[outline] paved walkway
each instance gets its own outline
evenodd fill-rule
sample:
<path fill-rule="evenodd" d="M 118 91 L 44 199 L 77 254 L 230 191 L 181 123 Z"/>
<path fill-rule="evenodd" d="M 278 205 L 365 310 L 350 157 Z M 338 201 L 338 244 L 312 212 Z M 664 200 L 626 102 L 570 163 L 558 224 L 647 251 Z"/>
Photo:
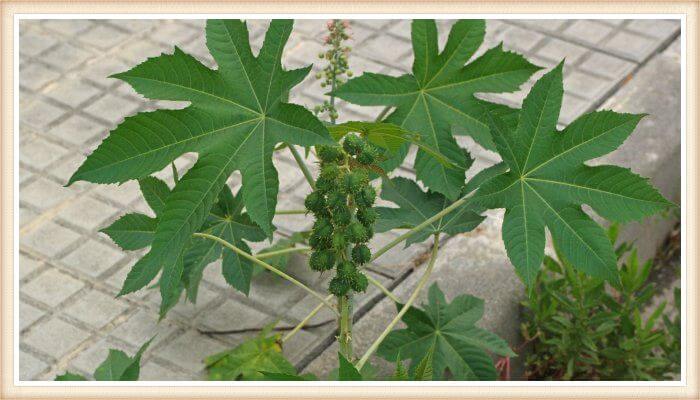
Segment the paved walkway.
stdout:
<path fill-rule="evenodd" d="M 29 20 L 20 22 L 20 379 L 46 380 L 67 369 L 88 374 L 105 358 L 108 348 L 119 348 L 131 353 L 156 332 L 157 337 L 143 359 L 142 380 L 190 380 L 203 378 L 203 357 L 235 345 L 245 338 L 236 336 L 210 338 L 199 334 L 196 328 L 213 329 L 256 327 L 281 317 L 283 323 L 294 324 L 317 303 L 293 286 L 264 273 L 255 280 L 248 298 L 227 287 L 216 263 L 207 269 L 197 305 L 180 303 L 162 323 L 156 325 L 159 293 L 145 290 L 119 299 L 114 299 L 128 270 L 141 253 L 124 253 L 97 231 L 129 210 L 149 212 L 134 183 L 104 186 L 82 183 L 63 188 L 69 176 L 115 125 L 125 117 L 141 110 L 180 106 L 174 103 L 145 101 L 129 87 L 105 76 L 127 69 L 148 57 L 171 51 L 174 44 L 212 65 L 204 43 L 203 21 L 137 20 Z M 487 22 L 487 40 L 481 51 L 502 41 L 506 47 L 523 53 L 533 62 L 550 68 L 566 56 L 564 107 L 560 123 L 567 124 L 580 114 L 600 106 L 643 65 L 679 35 L 680 25 L 674 21 L 624 20 L 550 20 L 546 21 L 492 20 Z M 412 61 L 408 21 L 392 20 L 353 20 L 354 43 L 350 65 L 357 76 L 364 71 L 399 74 L 409 70 Z M 322 20 L 297 21 L 285 54 L 285 66 L 294 67 L 316 62 L 325 25 Z M 413 265 L 426 248 L 417 244 L 407 250 L 393 249 L 372 266 L 373 276 L 393 287 L 411 275 Z M 275 160 L 280 174 L 280 208 L 299 208 L 308 189 L 289 154 L 282 154 Z M 304 368 L 333 341 L 330 327 L 298 334 L 285 350 L 290 359 Z M 311 107 L 322 101 L 320 85 L 310 77 L 293 94 L 293 100 Z M 309 219 L 298 216 L 276 217 L 281 237 L 309 224 Z M 379 109 L 340 106 L 342 119 L 372 118 Z M 298 263 L 290 269 L 300 279 L 323 290 L 325 282 Z M 469 139 L 461 142 L 472 150 L 480 167 L 494 162 L 495 154 L 478 149 Z M 358 299 L 360 313 L 368 312 L 381 297 L 375 289 Z M 265 23 L 258 20 L 250 23 L 253 41 L 260 46 Z M 498 98 L 512 106 L 520 103 L 523 91 Z M 176 162 L 181 171 L 191 165 L 196 156 L 188 153 Z M 392 234 L 378 235 L 372 245 L 375 249 L 392 239 Z M 450 22 L 439 22 L 441 41 L 445 40 Z M 172 183 L 169 168 L 158 175 Z M 288 305 L 293 305 L 290 313 L 280 315 Z M 230 183 L 236 186 L 240 178 L 233 176 Z M 321 313 L 316 322 L 331 317 Z M 411 175 L 410 169 L 404 168 L 399 173 Z"/>

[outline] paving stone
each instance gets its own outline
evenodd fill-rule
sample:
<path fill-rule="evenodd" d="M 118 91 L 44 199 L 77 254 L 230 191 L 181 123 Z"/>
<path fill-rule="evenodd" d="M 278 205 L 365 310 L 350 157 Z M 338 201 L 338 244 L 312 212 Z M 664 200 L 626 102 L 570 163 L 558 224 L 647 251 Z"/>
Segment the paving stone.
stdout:
<path fill-rule="evenodd" d="M 25 302 L 20 302 L 19 309 L 19 313 L 18 317 L 20 330 L 22 331 L 37 321 L 45 315 L 44 311 Z"/>
<path fill-rule="evenodd" d="M 29 56 L 33 57 L 38 55 L 53 46 L 58 42 L 54 36 L 47 32 L 37 31 L 33 31 L 20 35 L 19 46 L 20 57 Z"/>
<path fill-rule="evenodd" d="M 614 28 L 598 21 L 592 20 L 577 20 L 572 23 L 563 33 L 577 40 L 592 45 L 597 45 L 612 32 L 613 32 Z"/>
<path fill-rule="evenodd" d="M 70 204 L 68 207 L 64 208 L 59 212 L 58 216 L 63 219 L 66 223 L 78 226 L 86 230 L 92 231 L 106 227 L 105 222 L 111 219 L 118 211 L 118 209 L 99 201 L 89 197 L 81 197 Z"/>
<path fill-rule="evenodd" d="M 39 100 L 20 110 L 20 120 L 21 122 L 42 131 L 50 124 L 65 114 L 66 110 L 48 103 L 42 100 Z"/>
<path fill-rule="evenodd" d="M 63 34 L 71 36 L 86 31 L 89 27 L 93 26 L 93 22 L 89 20 L 81 19 L 55 19 L 51 20 L 46 20 L 42 21 L 44 26 L 50 28 L 50 29 Z"/>
<path fill-rule="evenodd" d="M 127 39 L 128 35 L 108 25 L 101 24 L 96 26 L 95 26 L 81 35 L 80 36 L 80 41 L 103 50 L 109 49 L 121 43 Z"/>
<path fill-rule="evenodd" d="M 599 78 L 574 70 L 564 76 L 564 86 L 566 91 L 589 100 L 598 100 L 606 91 L 610 90 L 615 82 Z"/>
<path fill-rule="evenodd" d="M 139 107 L 136 103 L 122 98 L 108 92 L 106 95 L 91 103 L 85 110 L 88 113 L 97 118 L 108 121 L 110 123 L 115 125 L 126 117 L 132 114 Z"/>
<path fill-rule="evenodd" d="M 80 146 L 92 141 L 96 139 L 100 134 L 105 133 L 108 129 L 107 127 L 92 120 L 79 115 L 72 115 L 48 131 L 51 136 L 61 140 L 66 141 L 72 144 Z"/>
<path fill-rule="evenodd" d="M 207 306 L 222 295 L 218 292 L 210 289 L 204 285 L 200 285 L 198 291 L 197 300 L 195 304 L 185 299 L 185 294 L 183 293 L 181 300 L 171 311 L 167 317 L 176 316 L 181 317 L 186 323 L 190 323 L 208 307 Z M 161 300 L 160 296 L 150 296 L 155 299 L 154 303 L 158 306 L 160 306 Z"/>
<path fill-rule="evenodd" d="M 69 44 L 62 43 L 42 56 L 42 60 L 57 69 L 63 71 L 69 71 L 83 63 L 93 56 L 92 53 Z"/>
<path fill-rule="evenodd" d="M 537 32 L 520 28 L 516 26 L 507 27 L 502 36 L 504 44 L 504 48 L 507 49 L 522 52 L 528 52 L 538 45 L 540 41 L 544 39 L 545 36 Z"/>
<path fill-rule="evenodd" d="M 91 290 L 83 294 L 76 301 L 65 309 L 65 313 L 70 316 L 85 323 L 94 328 L 99 329 L 126 310 L 127 306 L 123 302 L 96 290 Z"/>
<path fill-rule="evenodd" d="M 144 62 L 147 58 L 157 56 L 165 52 L 169 53 L 173 52 L 173 45 L 158 44 L 145 40 L 139 40 L 129 44 L 122 48 L 119 53 L 119 57 L 120 57 L 129 62 L 129 69 L 138 63 Z"/>
<path fill-rule="evenodd" d="M 635 65 L 634 63 L 597 52 L 593 52 L 578 66 L 582 71 L 603 76 L 608 78 L 619 79 L 623 77 L 634 69 Z"/>
<path fill-rule="evenodd" d="M 95 191 L 102 199 L 119 204 L 119 205 L 124 206 L 128 205 L 136 200 L 136 199 L 141 197 L 141 195 L 138 183 L 132 180 L 119 185 L 114 184 L 104 185 L 100 185 Z"/>
<path fill-rule="evenodd" d="M 24 341 L 29 345 L 46 354 L 49 354 L 55 357 L 60 357 L 72 350 L 89 337 L 89 333 L 78 328 L 54 316 L 50 319 L 36 326 L 25 336 Z"/>
<path fill-rule="evenodd" d="M 51 259 L 55 257 L 65 250 L 70 245 L 77 241 L 81 236 L 73 231 L 52 222 L 45 222 L 38 227 L 27 234 L 22 235 L 20 242 L 22 248 L 25 246 Z"/>
<path fill-rule="evenodd" d="M 51 87 L 46 93 L 47 96 L 57 101 L 72 107 L 76 107 L 84 102 L 100 93 L 100 90 L 90 85 L 79 80 L 71 80 L 69 81 L 62 81 Z"/>
<path fill-rule="evenodd" d="M 160 365 L 153 361 L 149 361 L 144 364 L 141 367 L 139 378 L 140 381 L 174 381 L 191 380 L 191 375 L 180 372 L 174 371 L 171 369 Z"/>
<path fill-rule="evenodd" d="M 626 59 L 640 62 L 644 60 L 653 52 L 657 45 L 656 41 L 623 31 L 618 31 L 612 38 L 605 42 L 602 46 L 607 50 Z"/>
<path fill-rule="evenodd" d="M 136 313 L 129 317 L 127 321 L 122 323 L 111 332 L 112 336 L 128 343 L 135 347 L 139 347 L 144 343 L 152 338 L 151 347 L 155 347 L 168 338 L 177 328 L 166 319 L 158 323 L 158 313 L 144 309 L 139 309 Z"/>
<path fill-rule="evenodd" d="M 680 21 L 676 20 L 639 19 L 630 21 L 624 28 L 628 30 L 645 35 L 650 35 L 658 38 L 665 39 L 674 34 L 680 31 L 681 28 Z"/>
<path fill-rule="evenodd" d="M 69 155 L 57 164 L 52 166 L 47 172 L 52 176 L 58 179 L 59 182 L 64 184 L 68 182 L 70 178 L 83 162 L 86 158 L 81 154 L 73 154 Z M 87 187 L 89 183 L 83 182 L 78 182 L 71 184 L 78 188 L 83 187 Z"/>
<path fill-rule="evenodd" d="M 23 279 L 37 270 L 43 266 L 42 262 L 33 259 L 21 254 L 19 262 L 19 278 Z"/>
<path fill-rule="evenodd" d="M 25 351 L 20 350 L 19 357 L 19 381 L 27 381 L 34 380 L 37 376 L 48 368 L 48 364 Z"/>
<path fill-rule="evenodd" d="M 67 153 L 67 149 L 55 144 L 50 143 L 40 138 L 35 138 L 20 144 L 20 158 L 21 162 L 37 169 L 43 169 L 50 165 L 62 157 Z"/>
<path fill-rule="evenodd" d="M 194 35 L 200 31 L 194 29 L 179 21 L 169 23 L 161 24 L 161 26 L 155 29 L 149 36 L 150 39 L 160 42 L 168 46 L 179 45 L 184 43 L 192 39 Z"/>
<path fill-rule="evenodd" d="M 561 40 L 557 39 L 551 39 L 536 53 L 538 57 L 542 57 L 557 63 L 565 59 L 565 66 L 573 66 L 587 51 L 584 47 Z"/>
<path fill-rule="evenodd" d="M 60 76 L 58 72 L 52 70 L 40 64 L 32 63 L 27 63 L 19 66 L 20 81 L 20 86 L 36 91 L 40 89 L 47 84 Z"/>
<path fill-rule="evenodd" d="M 61 303 L 84 287 L 82 282 L 68 275 L 53 268 L 51 268 L 38 276 L 29 282 L 22 285 L 21 292 L 26 295 L 51 307 L 54 307 Z"/>
<path fill-rule="evenodd" d="M 112 267 L 123 258 L 123 253 L 117 249 L 103 244 L 90 239 L 62 259 L 62 262 L 75 271 L 79 271 L 93 277 L 97 277 Z"/>
<path fill-rule="evenodd" d="M 108 277 L 105 281 L 108 285 L 114 289 L 113 294 L 115 295 L 120 292 L 128 273 L 137 260 L 133 259 L 124 266 L 120 268 L 114 273 Z M 143 299 L 153 292 L 147 289 L 143 289 L 136 292 L 125 295 L 127 299 Z"/>
<path fill-rule="evenodd" d="M 130 69 L 128 65 L 122 61 L 111 56 L 106 56 L 101 58 L 92 60 L 86 65 L 80 75 L 83 78 L 87 79 L 96 84 L 103 86 L 111 86 L 119 81 L 115 78 L 109 78 L 110 75 L 120 72 L 126 71 Z"/>
<path fill-rule="evenodd" d="M 203 370 L 204 366 L 203 360 L 208 356 L 227 349 L 224 345 L 194 331 L 190 330 L 173 340 L 166 345 L 154 351 L 154 354 L 179 366 L 189 371 L 196 372 Z"/>
<path fill-rule="evenodd" d="M 25 207 L 21 206 L 20 207 L 20 228 L 22 228 L 26 225 L 34 220 L 38 215 L 38 214 L 31 210 Z"/>
<path fill-rule="evenodd" d="M 71 190 L 65 188 L 51 180 L 42 177 L 35 180 L 25 187 L 20 190 L 21 201 L 37 208 L 43 210 L 53 207 L 66 200 L 73 194 Z"/>
<path fill-rule="evenodd" d="M 217 330 L 256 328 L 262 326 L 264 321 L 270 317 L 270 316 L 231 299 L 228 299 L 217 308 L 208 312 L 202 316 L 198 321 L 206 327 Z"/>

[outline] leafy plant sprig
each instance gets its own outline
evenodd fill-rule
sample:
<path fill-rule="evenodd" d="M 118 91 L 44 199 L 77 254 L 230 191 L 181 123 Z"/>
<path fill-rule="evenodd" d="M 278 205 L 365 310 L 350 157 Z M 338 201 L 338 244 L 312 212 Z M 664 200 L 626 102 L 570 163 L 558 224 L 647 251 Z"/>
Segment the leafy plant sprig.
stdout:
<path fill-rule="evenodd" d="M 482 211 L 504 207 L 503 237 L 509 258 L 530 289 L 544 257 L 545 228 L 551 232 L 554 245 L 576 270 L 621 287 L 613 249 L 601 228 L 580 208 L 585 203 L 608 220 L 624 222 L 648 216 L 673 206 L 644 179 L 618 166 L 586 166 L 585 162 L 613 151 L 629 136 L 642 116 L 604 111 L 585 114 L 560 132 L 556 128 L 563 93 L 562 64 L 537 81 L 519 110 L 482 100 L 475 94 L 513 92 L 540 68 L 499 45 L 474 58 L 485 36 L 484 20 L 460 20 L 453 25 L 444 48 L 439 51 L 435 20 L 415 20 L 410 27 L 414 56 L 412 73 L 398 77 L 369 73 L 349 79 L 346 23 L 332 20 L 325 59 L 331 62 L 324 70 L 329 100 L 316 114 L 326 113 L 330 123 L 324 123 L 303 107 L 287 102 L 290 91 L 306 77 L 311 67 L 286 71 L 280 61 L 294 23 L 273 19 L 257 56 L 251 50 L 246 22 L 235 20 L 209 20 L 206 27 L 207 46 L 219 67 L 212 70 L 176 47 L 173 53 L 151 58 L 131 70 L 115 75 L 147 98 L 190 102 L 183 110 L 158 110 L 129 117 L 118 125 L 72 176 L 69 182 L 119 183 L 138 179 L 145 198 L 157 217 L 129 213 L 103 231 L 126 250 L 151 247 L 129 272 L 120 295 L 144 288 L 160 274 L 161 319 L 184 293 L 193 301 L 205 266 L 221 257 L 224 277 L 231 286 L 247 295 L 255 265 L 295 284 L 319 300 L 319 305 L 281 339 L 268 330 L 236 349 L 209 360 L 209 367 L 222 379 L 308 379 L 279 361 L 276 370 L 245 361 L 268 355 L 279 359 L 282 344 L 298 332 L 325 306 L 338 315 L 339 379 L 361 379 L 375 350 L 392 361 L 412 358 L 411 371 L 432 371 L 432 379 L 441 379 L 447 372 L 460 379 L 496 379 L 486 351 L 511 354 L 503 341 L 473 325 L 480 313 L 477 299 L 458 295 L 449 305 L 437 288 L 429 290 L 429 304 L 421 311 L 413 307 L 436 265 L 440 236 L 472 231 L 483 221 Z M 371 284 L 400 304 L 392 292 L 361 269 L 405 240 L 407 246 L 432 236 L 434 241 L 429 262 L 417 285 L 391 322 L 358 360 L 352 350 L 353 292 L 362 291 Z M 317 218 L 307 246 L 290 247 L 252 254 L 247 242 L 273 238 L 279 179 L 271 158 L 275 150 L 288 148 L 313 190 L 304 204 Z M 268 262 L 278 255 L 311 250 L 310 267 L 318 272 L 336 268 L 326 296 Z M 464 180 L 473 158 L 457 144 L 454 135 L 471 135 L 480 145 L 498 152 L 503 161 Z M 377 121 L 354 121 L 336 126 L 335 96 L 359 105 L 387 107 Z M 149 177 L 186 152 L 198 152 L 198 162 L 180 178 L 174 169 L 175 187 Z M 388 175 L 405 159 L 411 146 L 417 146 L 416 182 Z M 395 229 L 406 231 L 372 254 L 367 246 L 374 233 Z M 322 168 L 317 180 L 294 145 L 316 150 Z M 420 331 L 436 337 L 435 346 L 412 348 L 403 341 Z M 382 176 L 381 198 L 399 207 L 372 207 L 377 194 L 369 180 Z M 235 195 L 225 183 L 234 170 L 242 172 L 242 184 Z M 402 319 L 407 330 L 393 330 Z"/>

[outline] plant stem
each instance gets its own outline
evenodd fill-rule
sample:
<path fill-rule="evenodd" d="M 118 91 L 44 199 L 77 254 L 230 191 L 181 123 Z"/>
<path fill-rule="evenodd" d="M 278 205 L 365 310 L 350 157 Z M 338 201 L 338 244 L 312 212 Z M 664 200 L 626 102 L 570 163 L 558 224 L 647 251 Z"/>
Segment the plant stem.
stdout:
<path fill-rule="evenodd" d="M 261 260 L 267 258 L 274 257 L 280 255 L 291 253 L 308 252 L 312 250 L 310 247 L 292 247 L 273 251 L 259 253 L 254 256 Z"/>
<path fill-rule="evenodd" d="M 372 256 L 370 260 L 371 261 L 375 260 L 395 246 L 411 236 L 425 228 L 437 220 L 443 217 L 464 204 L 469 200 L 469 196 L 464 196 L 456 201 L 446 208 L 412 228 L 375 252 Z"/>
<path fill-rule="evenodd" d="M 392 108 L 391 106 L 388 106 L 384 108 L 377 117 L 376 116 L 375 122 L 381 122 L 381 121 L 389 112 Z"/>
<path fill-rule="evenodd" d="M 395 325 L 399 322 L 405 313 L 407 312 L 418 296 L 420 292 L 427 282 L 436 262 L 439 246 L 439 233 L 434 234 L 434 240 L 430 260 L 427 267 L 414 290 L 407 301 L 398 313 L 376 340 L 372 344 L 355 366 L 359 370 L 362 368 L 369 358 L 377 349 L 381 343 L 391 331 Z"/>
<path fill-rule="evenodd" d="M 298 210 L 276 210 L 275 213 L 277 215 L 281 215 L 300 214 L 306 214 L 308 211 L 304 209 L 300 209 Z"/>
<path fill-rule="evenodd" d="M 353 356 L 352 347 L 352 311 L 351 298 L 347 295 L 338 297 L 338 310 L 340 314 L 339 319 L 339 334 L 338 339 L 340 352 L 347 360 L 352 360 Z"/>
<path fill-rule="evenodd" d="M 400 301 L 389 289 L 384 286 L 377 280 L 370 276 L 369 274 L 365 274 L 369 282 L 378 288 L 388 297 L 392 300 L 396 302 L 400 302 Z"/>
<path fill-rule="evenodd" d="M 323 308 L 324 304 L 325 303 L 321 302 L 298 324 L 281 339 L 283 343 L 287 341 L 292 337 L 300 330 Z M 329 301 L 333 298 L 333 295 L 328 295 L 324 300 Z"/>
<path fill-rule="evenodd" d="M 219 243 L 252 262 L 264 268 L 289 281 L 293 284 L 301 288 L 320 300 L 335 313 L 338 314 L 333 305 L 317 292 L 296 279 L 273 266 L 259 259 L 240 249 L 234 245 L 216 236 L 204 233 L 195 233 L 193 236 L 205 238 L 215 241 Z"/>
<path fill-rule="evenodd" d="M 315 182 L 313 176 L 299 153 L 293 145 L 287 143 L 287 146 L 292 154 L 295 160 L 312 189 L 315 189 Z"/>

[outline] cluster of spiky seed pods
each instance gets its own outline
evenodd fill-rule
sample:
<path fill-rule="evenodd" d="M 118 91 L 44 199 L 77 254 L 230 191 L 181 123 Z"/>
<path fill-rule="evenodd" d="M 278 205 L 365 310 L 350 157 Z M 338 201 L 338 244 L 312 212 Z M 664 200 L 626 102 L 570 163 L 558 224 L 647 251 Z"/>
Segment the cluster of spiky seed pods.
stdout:
<path fill-rule="evenodd" d="M 364 292 L 368 284 L 367 278 L 358 268 L 369 261 L 372 256 L 367 244 L 374 234 L 372 227 L 376 218 L 376 213 L 373 207 L 376 197 L 376 191 L 369 183 L 369 169 L 377 160 L 377 150 L 361 137 L 350 134 L 345 137 L 342 146 L 324 146 L 316 148 L 321 167 L 321 171 L 316 183 L 316 189 L 305 198 L 305 206 L 316 218 L 309 240 L 313 250 L 309 263 L 312 269 L 319 271 L 327 271 L 336 268 L 336 275 L 329 283 L 329 292 L 337 296 L 344 296 L 351 291 Z"/>

